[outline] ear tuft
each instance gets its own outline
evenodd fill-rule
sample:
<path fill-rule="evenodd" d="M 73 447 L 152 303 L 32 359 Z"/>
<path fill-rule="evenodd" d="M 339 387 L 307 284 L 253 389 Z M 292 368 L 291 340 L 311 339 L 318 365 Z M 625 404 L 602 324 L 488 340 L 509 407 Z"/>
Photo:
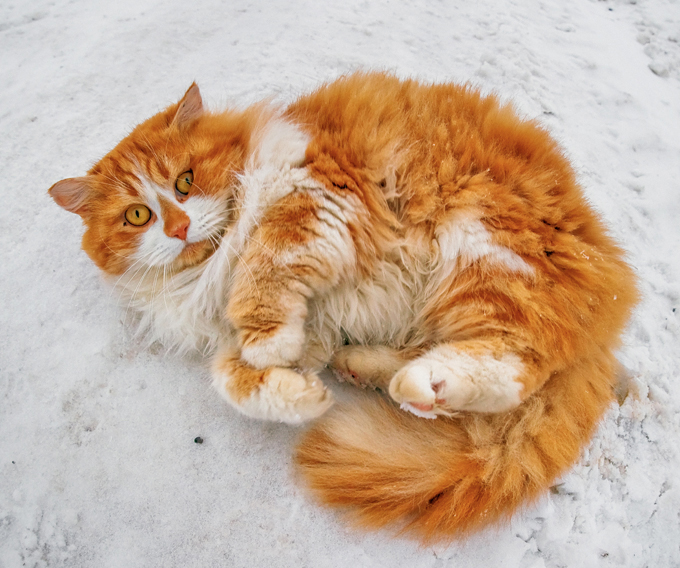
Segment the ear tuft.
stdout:
<path fill-rule="evenodd" d="M 80 177 L 76 178 L 67 178 L 56 183 L 47 191 L 57 204 L 68 211 L 81 215 L 87 210 L 87 203 L 91 194 L 90 181 L 88 177 Z"/>
<path fill-rule="evenodd" d="M 184 128 L 203 114 L 203 103 L 199 88 L 194 81 L 186 92 L 184 96 L 180 101 L 175 115 L 172 122 L 180 128 Z"/>

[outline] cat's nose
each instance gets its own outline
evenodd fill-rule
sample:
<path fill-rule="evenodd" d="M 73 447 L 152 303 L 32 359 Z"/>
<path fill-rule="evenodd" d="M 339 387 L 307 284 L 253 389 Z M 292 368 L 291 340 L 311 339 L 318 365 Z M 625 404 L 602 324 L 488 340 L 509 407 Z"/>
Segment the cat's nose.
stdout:
<path fill-rule="evenodd" d="M 186 240 L 189 226 L 189 221 L 178 225 L 173 228 L 171 236 L 176 237 L 182 240 Z"/>
<path fill-rule="evenodd" d="M 186 240 L 188 231 L 190 224 L 190 218 L 185 214 L 180 215 L 175 215 L 165 221 L 164 230 L 165 234 L 172 238 L 178 238 L 182 240 Z"/>

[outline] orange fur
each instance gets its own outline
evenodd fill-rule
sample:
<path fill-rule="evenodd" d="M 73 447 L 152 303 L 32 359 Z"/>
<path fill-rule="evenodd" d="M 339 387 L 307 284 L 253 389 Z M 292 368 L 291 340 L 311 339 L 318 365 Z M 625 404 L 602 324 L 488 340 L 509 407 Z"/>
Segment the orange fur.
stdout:
<path fill-rule="evenodd" d="M 633 274 L 581 192 L 571 168 L 554 141 L 536 123 L 520 120 L 510 108 L 465 86 L 421 84 L 378 73 L 356 73 L 323 86 L 280 112 L 259 104 L 243 111 L 205 112 L 195 84 L 178 103 L 140 125 L 84 177 L 61 181 L 49 190 L 59 205 L 82 216 L 87 227 L 82 247 L 105 273 L 127 276 L 140 309 L 155 313 L 154 298 L 177 279 L 174 308 L 186 321 L 181 333 L 192 333 L 192 318 L 203 317 L 227 346 L 215 355 L 213 371 L 218 389 L 236 407 L 253 416 L 298 422 L 320 415 L 331 404 L 313 372 L 331 359 L 351 382 L 385 388 L 402 407 L 440 418 L 431 422 L 372 400 L 328 414 L 304 435 L 296 455 L 301 472 L 322 502 L 348 507 L 363 526 L 380 527 L 396 523 L 425 541 L 454 538 L 504 518 L 544 490 L 575 461 L 613 395 L 614 350 L 637 297 Z M 198 215 L 187 206 L 202 199 L 225 207 L 220 226 L 202 236 L 191 236 Z M 181 275 L 188 269 L 196 282 L 204 274 L 219 275 L 226 283 L 209 302 L 200 303 Z M 158 206 L 144 227 L 128 227 L 121 214 L 132 204 L 151 205 L 148 186 L 158 193 Z M 153 237 L 181 251 L 167 261 L 141 260 L 134 255 Z M 191 196 L 172 195 L 175 179 L 190 168 L 194 177 Z M 297 150 L 304 137 L 304 155 Z"/>
<path fill-rule="evenodd" d="M 444 541 L 462 537 L 482 527 L 507 519 L 519 506 L 529 503 L 547 490 L 554 480 L 574 463 L 612 397 L 613 376 L 611 355 L 601 354 L 565 371 L 554 374 L 541 390 L 513 411 L 501 414 L 462 413 L 446 420 L 427 421 L 399 411 L 390 405 L 370 400 L 357 407 L 336 409 L 305 434 L 298 447 L 296 461 L 316 496 L 328 504 L 345 507 L 349 515 L 361 526 L 374 529 L 393 525 L 425 542 Z"/>

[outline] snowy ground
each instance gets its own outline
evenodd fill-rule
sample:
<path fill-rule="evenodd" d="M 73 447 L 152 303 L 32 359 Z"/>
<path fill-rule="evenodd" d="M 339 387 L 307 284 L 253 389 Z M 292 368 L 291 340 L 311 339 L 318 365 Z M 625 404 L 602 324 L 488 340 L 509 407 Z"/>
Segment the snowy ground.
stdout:
<path fill-rule="evenodd" d="M 280 1 L 80 0 L 6 0 L 0 3 L 0 164 L 2 175 L 0 298 L 0 567 L 369 567 L 680 567 L 680 254 L 680 2 L 676 0 L 480 0 Z M 631 372 L 630 393 L 621 406 L 613 406 L 579 464 L 538 505 L 515 516 L 512 524 L 447 547 L 422 548 L 384 533 L 361 534 L 346 527 L 340 515 L 315 505 L 295 478 L 290 457 L 298 430 L 279 425 L 258 423 L 234 414 L 212 391 L 200 360 L 180 360 L 138 350 L 121 322 L 124 313 L 80 248 L 81 221 L 57 208 L 45 194 L 51 184 L 64 177 L 81 175 L 139 121 L 180 97 L 194 78 L 213 107 L 230 102 L 247 103 L 272 94 L 285 101 L 323 81 L 359 67 L 391 69 L 404 76 L 473 82 L 515 101 L 522 114 L 543 120 L 572 157 L 588 194 L 630 253 L 645 292 L 619 357 Z"/>

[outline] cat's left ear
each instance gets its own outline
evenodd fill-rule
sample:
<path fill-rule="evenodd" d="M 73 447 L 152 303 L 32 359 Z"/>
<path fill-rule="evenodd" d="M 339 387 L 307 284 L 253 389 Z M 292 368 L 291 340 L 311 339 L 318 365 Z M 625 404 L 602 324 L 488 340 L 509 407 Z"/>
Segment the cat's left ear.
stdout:
<path fill-rule="evenodd" d="M 199 88 L 194 81 L 178 104 L 178 107 L 171 124 L 177 125 L 181 129 L 185 127 L 202 115 L 203 111 L 203 103 Z"/>
<path fill-rule="evenodd" d="M 67 178 L 56 183 L 48 190 L 48 194 L 52 197 L 57 204 L 68 211 L 82 216 L 87 210 L 87 205 L 92 191 L 90 185 L 90 179 L 87 177 L 79 177 L 77 178 Z"/>

